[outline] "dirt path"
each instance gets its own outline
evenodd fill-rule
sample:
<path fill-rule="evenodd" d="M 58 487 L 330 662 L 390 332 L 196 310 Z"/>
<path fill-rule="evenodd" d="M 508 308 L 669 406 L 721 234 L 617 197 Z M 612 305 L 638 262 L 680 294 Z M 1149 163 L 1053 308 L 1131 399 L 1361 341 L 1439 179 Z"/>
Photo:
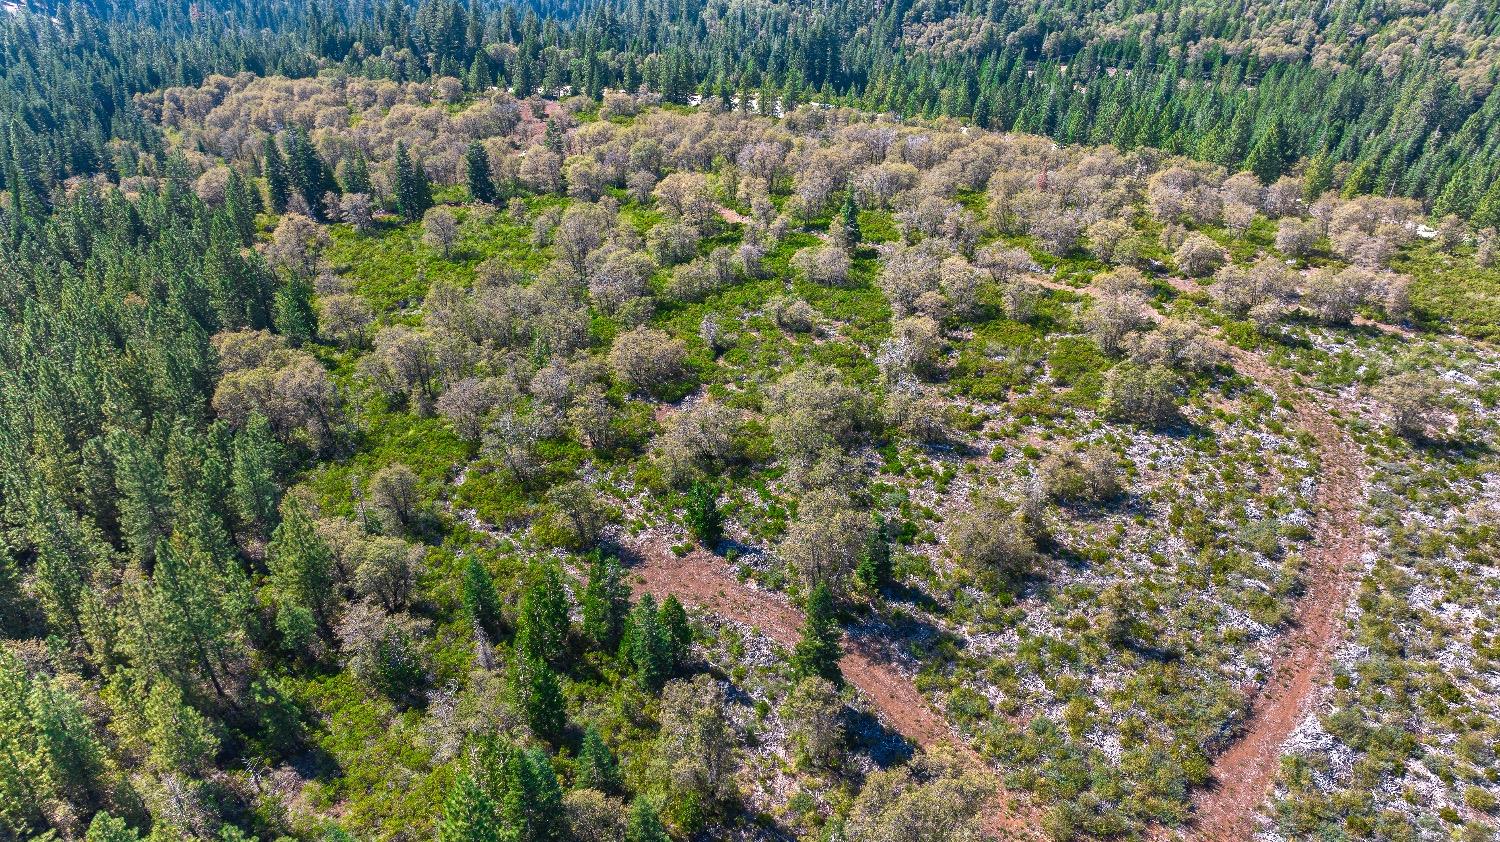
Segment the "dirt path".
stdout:
<path fill-rule="evenodd" d="M 1361 451 L 1320 402 L 1291 384 L 1282 372 L 1273 371 L 1260 356 L 1232 347 L 1229 353 L 1237 370 L 1292 401 L 1299 427 L 1313 436 L 1319 459 L 1319 477 L 1313 542 L 1305 558 L 1304 593 L 1298 603 L 1294 623 L 1274 659 L 1271 678 L 1256 696 L 1243 735 L 1214 761 L 1212 786 L 1196 794 L 1190 838 L 1209 840 L 1248 839 L 1253 834 L 1256 815 L 1274 785 L 1283 745 L 1299 724 L 1314 710 L 1327 683 L 1329 662 L 1344 632 L 1343 614 L 1366 544 L 1357 509 L 1364 494 L 1364 467 Z"/>
<path fill-rule="evenodd" d="M 679 559 L 656 542 L 641 542 L 633 547 L 639 560 L 628 569 L 635 590 L 661 599 L 670 593 L 686 604 L 753 627 L 787 647 L 796 645 L 804 617 L 780 595 L 749 587 L 737 580 L 722 562 L 699 550 Z M 945 719 L 930 706 L 908 677 L 880 654 L 877 647 L 846 634 L 840 668 L 847 681 L 868 697 L 884 722 L 926 751 L 945 746 L 967 765 L 989 771 L 983 759 L 955 735 Z M 986 832 L 998 839 L 1040 839 L 1035 822 L 1016 808 L 1018 801 L 997 782 L 997 792 L 981 819 Z"/>
<path fill-rule="evenodd" d="M 1172 835 L 1204 840 L 1242 840 L 1252 838 L 1258 813 L 1274 784 L 1284 743 L 1299 724 L 1315 709 L 1326 681 L 1329 661 L 1343 635 L 1343 611 L 1366 544 L 1357 509 L 1364 493 L 1364 465 L 1360 450 L 1330 414 L 1327 407 L 1265 362 L 1262 356 L 1222 342 L 1218 343 L 1236 371 L 1253 379 L 1260 387 L 1291 402 L 1300 428 L 1313 436 L 1319 460 L 1314 537 L 1303 571 L 1304 594 L 1298 603 L 1292 625 L 1274 657 L 1271 677 L 1256 695 L 1242 735 L 1214 761 L 1211 785 L 1194 795 L 1192 820 L 1183 833 L 1158 832 L 1157 837 Z M 1088 295 L 1087 290 L 1040 277 L 1031 280 L 1044 287 Z M 1185 278 L 1169 280 L 1178 293 L 1202 292 L 1202 288 Z M 1163 317 L 1153 309 L 1147 309 L 1153 320 Z M 1376 325 L 1403 334 L 1401 327 Z"/>

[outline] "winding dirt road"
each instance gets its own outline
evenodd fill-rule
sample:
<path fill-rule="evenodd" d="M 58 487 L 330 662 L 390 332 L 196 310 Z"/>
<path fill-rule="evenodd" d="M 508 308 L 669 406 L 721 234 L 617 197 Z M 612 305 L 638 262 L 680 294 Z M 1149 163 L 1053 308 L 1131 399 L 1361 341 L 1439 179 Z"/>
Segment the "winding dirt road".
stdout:
<path fill-rule="evenodd" d="M 634 591 L 661 599 L 670 593 L 686 604 L 755 628 L 786 647 L 796 645 L 804 617 L 780 595 L 749 587 L 735 578 L 723 563 L 705 552 L 695 551 L 679 559 L 657 542 L 647 541 L 632 545 L 637 560 L 628 569 Z M 925 751 L 944 746 L 969 766 L 991 772 L 986 762 L 953 733 L 946 720 L 929 705 L 911 680 L 873 646 L 846 633 L 840 667 L 845 679 L 867 696 L 883 721 Z M 997 839 L 1041 839 L 1034 820 L 1017 799 L 996 782 L 997 792 L 980 820 L 986 832 Z"/>
<path fill-rule="evenodd" d="M 1319 462 L 1314 534 L 1303 572 L 1304 592 L 1298 603 L 1294 620 L 1274 658 L 1270 679 L 1255 695 L 1244 730 L 1230 747 L 1215 759 L 1210 785 L 1195 794 L 1191 823 L 1180 831 L 1158 831 L 1156 838 L 1175 836 L 1217 842 L 1251 839 L 1257 817 L 1274 784 L 1284 743 L 1314 709 L 1326 684 L 1329 662 L 1343 635 L 1343 612 L 1366 545 L 1357 509 L 1364 495 L 1364 465 L 1361 451 L 1318 399 L 1294 384 L 1284 372 L 1271 368 L 1262 356 L 1219 341 L 1219 346 L 1236 371 L 1254 380 L 1261 388 L 1291 402 L 1299 427 L 1313 437 Z M 1041 287 L 1088 295 L 1090 290 L 1068 286 L 1046 278 L 1031 279 Z M 1202 293 L 1203 288 L 1185 279 L 1168 279 L 1178 294 Z M 1405 335 L 1403 328 L 1376 324 L 1380 329 Z M 1149 307 L 1146 314 L 1159 321 L 1164 317 Z"/>
<path fill-rule="evenodd" d="M 1314 537 L 1303 572 L 1304 593 L 1297 605 L 1295 619 L 1274 658 L 1270 680 L 1257 693 L 1243 731 L 1234 744 L 1214 761 L 1211 785 L 1197 792 L 1191 823 L 1184 829 L 1154 834 L 1226 842 L 1251 838 L 1259 812 L 1274 783 L 1283 744 L 1298 725 L 1314 710 L 1326 681 L 1329 661 L 1343 634 L 1343 611 L 1366 543 L 1357 508 L 1365 492 L 1362 453 L 1321 403 L 1255 354 L 1220 342 L 1234 368 L 1292 404 L 1299 426 L 1313 437 L 1320 462 Z M 784 645 L 795 645 L 803 617 L 780 596 L 745 586 L 711 556 L 697 551 L 679 560 L 658 545 L 639 545 L 639 562 L 631 568 L 640 589 L 660 598 L 672 593 L 686 603 L 757 628 Z M 848 681 L 866 694 L 889 725 L 926 750 L 944 744 L 977 767 L 988 768 L 976 753 L 956 737 L 944 718 L 931 708 L 910 680 L 869 646 L 847 636 L 841 667 Z M 1035 818 L 1001 787 L 985 817 L 985 830 L 999 838 L 1040 838 Z M 1084 294 L 1089 292 L 1044 278 L 1031 279 L 1040 286 Z"/>

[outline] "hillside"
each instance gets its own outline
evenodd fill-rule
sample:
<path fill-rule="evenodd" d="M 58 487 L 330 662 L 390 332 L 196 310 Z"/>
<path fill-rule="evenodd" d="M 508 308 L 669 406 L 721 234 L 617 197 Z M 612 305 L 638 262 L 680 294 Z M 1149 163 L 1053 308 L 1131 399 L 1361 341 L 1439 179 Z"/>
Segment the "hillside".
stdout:
<path fill-rule="evenodd" d="M 559 100 L 429 81 L 373 80 L 332 71 L 299 79 L 243 73 L 136 93 L 128 106 L 148 130 L 109 145 L 115 170 L 7 201 L 0 250 L 0 448 L 0 836 L 105 839 L 690 839 L 1259 838 L 1489 839 L 1500 799 L 1495 686 L 1500 355 L 1483 339 L 1494 334 L 1495 236 L 1408 199 L 1330 189 L 1316 159 L 1292 159 L 1271 179 L 1154 149 L 1090 145 L 788 100 L 783 118 L 615 92 Z"/>

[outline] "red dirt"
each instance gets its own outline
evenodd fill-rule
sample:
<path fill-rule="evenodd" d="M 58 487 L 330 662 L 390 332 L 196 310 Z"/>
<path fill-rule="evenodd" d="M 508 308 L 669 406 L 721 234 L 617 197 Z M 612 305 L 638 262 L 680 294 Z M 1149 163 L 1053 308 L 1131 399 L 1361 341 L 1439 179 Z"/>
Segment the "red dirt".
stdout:
<path fill-rule="evenodd" d="M 1196 794 L 1186 838 L 1206 840 L 1245 840 L 1254 834 L 1256 816 L 1274 784 L 1284 743 L 1317 704 L 1327 677 L 1328 663 L 1344 633 L 1343 613 L 1365 544 L 1357 509 L 1364 492 L 1363 461 L 1361 452 L 1323 406 L 1256 354 L 1220 342 L 1220 346 L 1236 370 L 1292 403 L 1299 427 L 1313 436 L 1320 461 L 1314 540 L 1303 571 L 1305 591 L 1296 608 L 1295 618 L 1275 657 L 1269 681 L 1257 691 L 1242 735 L 1214 761 L 1211 785 Z M 1203 287 L 1182 278 L 1169 281 L 1178 292 L 1201 292 Z M 1039 286 L 1087 294 L 1085 289 L 1070 287 L 1045 278 L 1034 278 Z M 1388 332 L 1406 333 L 1401 327 L 1371 323 Z M 1153 310 L 1146 311 L 1154 320 L 1162 317 Z"/>
<path fill-rule="evenodd" d="M 733 576 L 725 565 L 700 550 L 679 559 L 653 542 L 637 545 L 639 561 L 629 569 L 636 591 L 650 593 L 659 600 L 672 593 L 682 602 L 756 628 L 785 647 L 795 646 L 804 617 L 780 595 L 746 586 Z M 883 721 L 924 750 L 945 747 L 967 764 L 982 769 L 988 768 L 978 754 L 957 738 L 944 718 L 930 707 L 913 683 L 871 645 L 846 635 L 840 666 L 845 679 L 870 699 Z M 987 833 L 997 839 L 1040 839 L 1034 820 L 1020 812 L 1019 802 L 997 782 L 997 792 L 981 820 Z"/>
<path fill-rule="evenodd" d="M 1299 426 L 1313 436 L 1320 460 L 1314 541 L 1305 560 L 1304 593 L 1297 606 L 1295 620 L 1274 661 L 1271 679 L 1258 691 L 1243 735 L 1216 760 L 1212 771 L 1214 786 L 1200 791 L 1194 801 L 1194 817 L 1189 837 L 1206 840 L 1248 839 L 1254 831 L 1255 818 L 1274 783 L 1284 742 L 1317 705 L 1328 676 L 1328 663 L 1344 632 L 1343 613 L 1366 544 L 1357 509 L 1363 494 L 1363 461 L 1359 448 L 1335 422 L 1326 409 L 1274 371 L 1258 356 L 1236 348 L 1230 351 L 1237 369 L 1292 400 Z"/>

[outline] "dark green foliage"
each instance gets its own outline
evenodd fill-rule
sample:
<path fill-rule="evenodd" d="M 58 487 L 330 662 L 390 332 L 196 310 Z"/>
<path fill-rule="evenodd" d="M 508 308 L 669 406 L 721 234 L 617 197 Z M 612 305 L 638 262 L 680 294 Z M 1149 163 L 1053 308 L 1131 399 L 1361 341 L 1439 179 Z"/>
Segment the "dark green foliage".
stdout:
<path fill-rule="evenodd" d="M 275 293 L 273 321 L 276 331 L 286 337 L 291 345 L 301 345 L 311 341 L 317 335 L 317 317 L 312 303 L 313 287 L 308 279 L 295 275 Z"/>
<path fill-rule="evenodd" d="M 463 774 L 450 789 L 443 805 L 443 815 L 438 827 L 438 839 L 442 842 L 501 842 L 503 837 L 498 806 L 490 796 L 470 774 Z"/>
<path fill-rule="evenodd" d="M 276 478 L 278 458 L 278 445 L 271 436 L 269 421 L 259 413 L 254 413 L 246 426 L 235 435 L 233 444 L 232 489 L 234 510 L 241 530 L 256 537 L 265 537 L 276 525 L 276 508 L 280 493 Z"/>
<path fill-rule="evenodd" d="M 612 653 L 617 649 L 624 631 L 629 605 L 629 588 L 624 583 L 618 559 L 595 551 L 591 562 L 588 581 L 581 598 L 582 632 L 599 649 Z"/>
<path fill-rule="evenodd" d="M 492 204 L 496 202 L 498 195 L 491 172 L 488 154 L 480 143 L 474 142 L 467 147 L 464 160 L 465 177 L 470 194 L 473 200 Z"/>
<path fill-rule="evenodd" d="M 554 666 L 563 663 L 569 624 L 569 606 L 560 571 L 554 563 L 541 564 L 520 599 L 517 647 L 529 656 L 539 658 Z"/>
<path fill-rule="evenodd" d="M 645 798 L 639 797 L 632 802 L 626 826 L 625 836 L 626 842 L 669 842 L 670 838 L 661 822 L 656 810 Z"/>
<path fill-rule="evenodd" d="M 395 152 L 393 188 L 396 212 L 409 221 L 418 221 L 433 204 L 430 184 L 420 164 L 413 161 L 403 143 L 398 143 Z"/>
<path fill-rule="evenodd" d="M 513 753 L 505 764 L 506 792 L 502 802 L 502 813 L 507 837 L 518 842 L 561 842 L 568 838 L 560 784 L 546 755 L 538 748 Z"/>
<path fill-rule="evenodd" d="M 825 584 L 818 583 L 809 594 L 805 606 L 805 618 L 800 639 L 792 654 L 792 664 L 795 674 L 800 678 L 811 676 L 823 677 L 837 685 L 842 685 L 843 677 L 838 663 L 841 656 L 841 634 L 831 593 Z"/>
<path fill-rule="evenodd" d="M 470 557 L 464 568 L 461 586 L 461 601 L 465 611 L 471 620 L 491 635 L 498 634 L 502 624 L 502 613 L 499 598 L 489 573 L 478 559 Z"/>
<path fill-rule="evenodd" d="M 287 163 L 273 136 L 268 135 L 263 143 L 261 165 L 267 186 L 267 197 L 271 211 L 278 214 L 285 212 L 291 195 L 290 174 Z"/>
<path fill-rule="evenodd" d="M 276 611 L 276 627 L 288 648 L 298 650 L 308 646 L 316 636 L 331 637 L 330 615 L 334 600 L 332 554 L 315 529 L 303 506 L 292 497 L 283 507 L 283 518 L 273 533 L 267 549 L 266 562 L 269 573 L 267 592 Z"/>
<path fill-rule="evenodd" d="M 658 618 L 660 627 L 668 643 L 668 662 L 675 668 L 682 666 L 686 659 L 687 653 L 692 641 L 692 632 L 685 610 L 674 594 L 668 594 L 661 606 Z"/>
<path fill-rule="evenodd" d="M 687 526 L 694 536 L 706 547 L 710 549 L 714 548 L 722 536 L 723 514 L 719 509 L 717 501 L 718 493 L 717 489 L 709 483 L 700 481 L 694 483 L 686 493 L 683 509 Z"/>
<path fill-rule="evenodd" d="M 518 657 L 510 673 L 510 689 L 512 700 L 528 727 L 538 738 L 555 744 L 566 726 L 566 708 L 558 676 L 542 659 L 523 652 Z"/>
<path fill-rule="evenodd" d="M 313 147 L 305 131 L 295 125 L 286 132 L 286 157 L 285 164 L 289 186 L 300 196 L 313 219 L 325 219 L 328 209 L 324 207 L 324 194 L 337 191 L 337 185 L 330 170 Z"/>
<path fill-rule="evenodd" d="M 591 725 L 586 728 L 575 765 L 575 787 L 592 789 L 606 793 L 615 793 L 621 790 L 622 784 L 616 759 L 596 729 Z"/>
<path fill-rule="evenodd" d="M 892 571 L 890 545 L 884 520 L 878 513 L 873 516 L 874 523 L 868 548 L 857 564 L 854 576 L 860 585 L 868 591 L 877 592 L 889 583 Z"/>
<path fill-rule="evenodd" d="M 839 216 L 838 223 L 843 228 L 845 242 L 851 246 L 856 245 L 862 241 L 862 232 L 859 225 L 858 216 L 859 209 L 852 190 L 846 194 Z"/>
<path fill-rule="evenodd" d="M 657 689 L 667 680 L 673 668 L 672 657 L 673 642 L 669 634 L 662 626 L 654 597 L 648 593 L 643 596 L 631 613 L 624 643 L 626 657 L 634 669 L 638 680 L 648 689 Z"/>

